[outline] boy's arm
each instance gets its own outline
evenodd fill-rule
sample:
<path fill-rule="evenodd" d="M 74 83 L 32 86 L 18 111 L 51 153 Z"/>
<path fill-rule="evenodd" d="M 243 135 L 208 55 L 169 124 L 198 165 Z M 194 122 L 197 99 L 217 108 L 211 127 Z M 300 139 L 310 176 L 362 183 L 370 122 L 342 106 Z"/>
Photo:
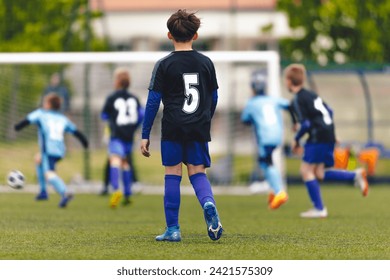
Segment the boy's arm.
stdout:
<path fill-rule="evenodd" d="M 211 118 L 212 118 L 215 112 L 218 101 L 218 93 L 217 89 L 213 91 L 212 96 L 212 101 L 211 114 Z"/>
<path fill-rule="evenodd" d="M 294 138 L 292 146 L 293 153 L 299 152 L 298 151 L 298 150 L 300 146 L 299 141 L 303 135 L 309 131 L 311 124 L 310 120 L 307 117 L 306 111 L 303 109 L 305 109 L 303 105 L 299 103 L 297 99 L 294 99 L 292 103 L 292 108 L 297 117 L 297 122 L 301 123 L 300 124 L 300 128 L 297 132 Z"/>
<path fill-rule="evenodd" d="M 311 124 L 309 120 L 303 120 L 300 124 L 300 128 L 298 132 L 296 134 L 294 138 L 295 141 L 298 142 L 299 142 L 300 138 L 307 132 L 309 131 Z"/>
<path fill-rule="evenodd" d="M 146 106 L 145 113 L 142 130 L 142 139 L 149 139 L 152 126 L 157 113 L 160 105 L 161 99 L 161 93 L 150 90 L 149 93 Z"/>
<path fill-rule="evenodd" d="M 149 149 L 150 139 L 149 141 L 151 129 L 155 118 L 159 109 L 160 103 L 162 98 L 160 93 L 150 90 L 148 96 L 148 98 L 146 106 L 144 119 L 143 123 L 142 132 L 141 151 L 144 156 L 149 157 L 150 155 Z"/>
<path fill-rule="evenodd" d="M 294 112 L 293 106 L 291 105 L 290 105 L 285 109 L 287 109 L 290 115 L 291 120 L 294 126 L 298 123 L 298 121 Z"/>
<path fill-rule="evenodd" d="M 289 112 L 292 123 L 295 126 L 298 122 L 297 118 L 295 114 L 293 104 L 288 100 L 284 98 L 278 98 L 278 103 L 281 108 Z"/>
<path fill-rule="evenodd" d="M 80 130 L 75 130 L 73 133 L 74 136 L 78 139 L 85 149 L 87 149 L 89 144 L 87 139 L 84 134 L 79 131 Z"/>
<path fill-rule="evenodd" d="M 17 131 L 19 131 L 29 125 L 30 125 L 31 122 L 26 118 L 27 119 L 25 119 L 14 125 L 14 129 Z"/>
<path fill-rule="evenodd" d="M 249 111 L 249 104 L 251 103 L 248 103 L 244 109 L 241 115 L 241 122 L 247 125 L 250 125 L 252 123 L 252 119 L 251 115 Z"/>
<path fill-rule="evenodd" d="M 110 102 L 109 104 L 109 98 L 111 97 L 107 97 L 104 104 L 100 115 L 101 119 L 101 120 L 106 121 L 110 120 L 109 119 L 110 109 L 109 111 L 110 105 L 109 107 Z"/>

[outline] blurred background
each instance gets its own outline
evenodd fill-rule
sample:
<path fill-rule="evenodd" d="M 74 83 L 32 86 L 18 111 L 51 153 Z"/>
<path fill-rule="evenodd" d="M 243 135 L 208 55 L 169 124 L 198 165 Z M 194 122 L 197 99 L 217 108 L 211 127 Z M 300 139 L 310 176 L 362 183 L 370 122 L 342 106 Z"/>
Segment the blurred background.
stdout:
<path fill-rule="evenodd" d="M 368 168 L 373 182 L 389 182 L 390 132 L 390 97 L 390 36 L 386 36 L 390 28 L 390 0 L 315 0 L 311 1 L 295 0 L 164 0 L 89 0 L 0 0 L 0 52 L 4 54 L 26 52 L 123 52 L 124 57 L 129 52 L 160 51 L 173 51 L 171 43 L 167 38 L 166 21 L 173 12 L 180 8 L 196 11 L 202 22 L 194 48 L 201 51 L 276 51 L 280 57 L 280 70 L 292 62 L 304 63 L 308 71 L 308 87 L 318 93 L 334 109 L 337 136 L 341 144 L 340 153 L 347 152 L 348 158 L 341 168 L 354 168 L 360 164 Z M 67 102 L 63 110 L 89 138 L 92 144 L 89 152 L 83 152 L 75 140 L 68 138 L 69 154 L 59 166 L 59 173 L 68 183 L 83 184 L 88 180 L 99 184 L 103 176 L 103 169 L 107 155 L 100 110 L 106 97 L 112 90 L 112 72 L 118 65 L 129 67 L 132 77 L 130 91 L 137 95 L 145 106 L 149 80 L 153 66 L 151 62 L 117 63 L 67 63 L 49 64 L 5 63 L 0 61 L 0 177 L 5 177 L 9 170 L 18 169 L 25 173 L 28 183 L 35 184 L 33 157 L 38 150 L 35 129 L 31 127 L 20 133 L 14 133 L 13 125 L 40 104 L 41 97 L 48 88 L 57 90 Z M 233 65 L 219 62 L 216 65 L 220 89 L 220 100 L 213 125 L 211 151 L 215 163 L 209 172 L 214 184 L 227 185 L 248 185 L 261 177 L 256 168 L 256 148 L 251 129 L 240 124 L 240 113 L 251 94 L 250 75 L 255 69 L 267 67 L 264 63 L 237 63 Z M 159 153 L 159 115 L 154 125 L 152 137 L 153 158 L 146 160 L 139 155 L 137 142 L 134 149 L 136 170 L 141 184 L 160 185 L 163 179 Z M 299 159 L 290 154 L 289 147 L 292 137 L 291 126 L 286 116 L 284 157 L 286 179 L 291 184 L 299 182 Z M 292 99 L 284 87 L 281 71 L 280 87 L 285 98 Z"/>

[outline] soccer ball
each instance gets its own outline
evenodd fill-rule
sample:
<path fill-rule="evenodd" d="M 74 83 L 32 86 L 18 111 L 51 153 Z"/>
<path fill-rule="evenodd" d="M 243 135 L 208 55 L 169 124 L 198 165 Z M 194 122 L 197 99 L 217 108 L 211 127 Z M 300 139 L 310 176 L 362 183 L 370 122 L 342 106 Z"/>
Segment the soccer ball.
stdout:
<path fill-rule="evenodd" d="M 13 170 L 8 174 L 7 178 L 7 182 L 10 187 L 15 189 L 19 189 L 23 188 L 25 180 L 25 178 L 23 174 L 19 171 L 17 170 Z"/>

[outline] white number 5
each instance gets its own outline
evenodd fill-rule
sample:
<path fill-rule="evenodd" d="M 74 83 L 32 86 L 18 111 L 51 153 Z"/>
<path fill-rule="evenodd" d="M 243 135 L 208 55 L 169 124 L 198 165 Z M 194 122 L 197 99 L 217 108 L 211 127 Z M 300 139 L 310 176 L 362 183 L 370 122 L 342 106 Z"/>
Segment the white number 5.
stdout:
<path fill-rule="evenodd" d="M 198 89 L 193 85 L 199 85 L 199 78 L 198 73 L 184 73 L 183 76 L 185 90 L 184 95 L 185 93 L 185 98 L 182 110 L 186 113 L 190 114 L 194 113 L 197 109 L 199 105 L 199 93 Z"/>

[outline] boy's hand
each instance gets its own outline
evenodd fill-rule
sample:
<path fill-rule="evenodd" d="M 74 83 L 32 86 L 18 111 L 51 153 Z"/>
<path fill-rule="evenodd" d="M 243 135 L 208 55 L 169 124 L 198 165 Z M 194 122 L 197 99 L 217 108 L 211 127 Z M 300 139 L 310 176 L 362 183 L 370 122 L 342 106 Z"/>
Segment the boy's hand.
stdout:
<path fill-rule="evenodd" d="M 298 141 L 294 140 L 292 143 L 291 147 L 292 151 L 293 154 L 296 155 L 301 156 L 303 153 L 303 149 L 300 145 Z"/>
<path fill-rule="evenodd" d="M 142 139 L 141 142 L 141 153 L 146 157 L 150 157 L 149 147 L 150 143 L 149 139 Z"/>
<path fill-rule="evenodd" d="M 292 130 L 293 132 L 297 132 L 299 129 L 299 125 L 300 124 L 297 123 L 293 124 Z"/>

